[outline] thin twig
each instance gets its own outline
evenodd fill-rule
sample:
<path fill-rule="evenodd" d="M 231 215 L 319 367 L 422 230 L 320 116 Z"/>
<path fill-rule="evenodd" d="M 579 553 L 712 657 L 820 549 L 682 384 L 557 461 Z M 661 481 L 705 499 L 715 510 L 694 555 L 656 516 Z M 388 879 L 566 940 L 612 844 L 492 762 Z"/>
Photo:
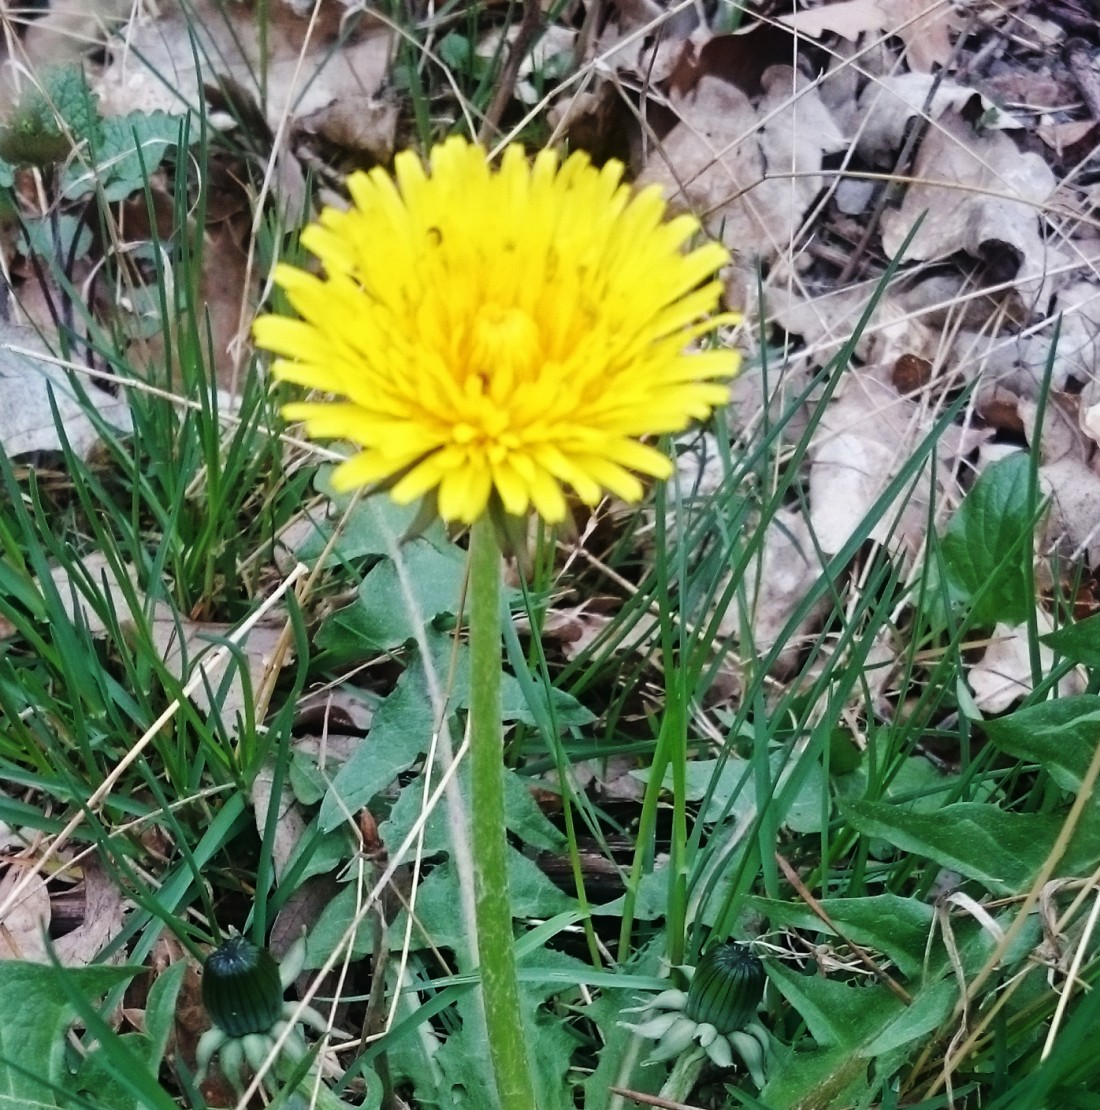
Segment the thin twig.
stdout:
<path fill-rule="evenodd" d="M 864 966 L 897 997 L 906 1005 L 910 1005 L 913 1000 L 911 995 L 885 971 L 877 965 L 859 945 L 844 934 L 831 918 L 819 901 L 815 898 L 783 855 L 776 851 L 776 860 L 788 881 L 814 914 L 836 934 L 852 951 Z"/>
<path fill-rule="evenodd" d="M 510 49 L 492 100 L 485 114 L 478 136 L 479 143 L 487 144 L 492 137 L 499 133 L 499 123 L 513 94 L 521 66 L 540 30 L 541 16 L 541 6 L 539 0 L 524 0 L 523 15 Z"/>

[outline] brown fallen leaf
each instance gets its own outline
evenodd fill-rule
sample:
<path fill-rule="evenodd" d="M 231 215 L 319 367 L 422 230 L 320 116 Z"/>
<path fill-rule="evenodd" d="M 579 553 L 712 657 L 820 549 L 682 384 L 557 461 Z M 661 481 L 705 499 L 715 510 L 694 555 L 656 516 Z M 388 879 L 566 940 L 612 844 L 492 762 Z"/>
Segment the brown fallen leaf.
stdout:
<path fill-rule="evenodd" d="M 982 712 L 992 715 L 1003 713 L 1032 690 L 1032 667 L 1028 625 L 1011 626 L 999 622 L 995 627 L 993 637 L 979 661 L 968 669 L 967 681 L 974 695 L 975 703 Z M 1055 697 L 1064 697 L 1083 692 L 1085 688 L 1084 675 L 1076 668 L 1059 681 Z M 1040 673 L 1045 675 L 1053 665 L 1054 653 L 1049 647 L 1039 644 Z M 1038 609 L 1036 619 L 1040 634 L 1052 632 L 1053 627 L 1048 614 Z"/>
<path fill-rule="evenodd" d="M 1084 556 L 1090 568 L 1100 566 L 1100 478 L 1090 466 L 1078 457 L 1068 455 L 1041 467 L 1038 474 L 1041 491 L 1052 499 L 1044 529 L 1043 546 L 1046 550 L 1054 550 L 1066 558 L 1078 559 Z"/>
<path fill-rule="evenodd" d="M 918 116 L 931 122 L 939 121 L 950 112 L 957 113 L 972 102 L 978 102 L 987 121 L 984 131 L 1017 128 L 1021 126 L 1018 121 L 976 90 L 948 79 L 940 80 L 930 74 L 910 72 L 885 75 L 868 84 L 858 98 L 855 113 L 847 123 L 855 135 L 855 149 L 862 157 L 875 164 L 890 164 L 901 147 L 911 120 Z"/>
<path fill-rule="evenodd" d="M 256 74 L 264 73 L 266 94 L 260 106 L 271 129 L 277 129 L 285 112 L 294 120 L 313 115 L 344 99 L 377 95 L 388 75 L 394 34 L 387 26 L 367 18 L 340 41 L 339 13 L 328 10 L 337 20 L 305 39 L 311 21 L 282 4 L 269 8 L 264 37 L 251 10 L 210 0 L 194 0 L 185 11 L 167 9 L 154 16 L 144 15 L 127 26 L 125 36 L 112 44 L 111 62 L 93 85 L 105 114 L 160 110 L 178 114 L 199 109 L 201 88 L 227 78 L 241 89 L 257 90 Z M 267 57 L 261 57 L 261 44 L 267 45 Z M 221 125 L 232 126 L 228 116 Z"/>
<path fill-rule="evenodd" d="M 905 249 L 907 260 L 943 259 L 961 250 L 974 257 L 996 262 L 1015 282 L 1021 296 L 1035 296 L 1050 264 L 1050 252 L 1039 232 L 1040 210 L 1055 191 L 1056 181 L 1048 165 L 1036 155 L 1022 152 L 1004 132 L 978 132 L 954 113 L 944 115 L 935 128 L 929 128 L 920 145 L 913 171 L 914 181 L 906 191 L 901 208 L 885 212 L 882 219 L 883 249 L 893 257 L 918 221 L 922 221 Z"/>
<path fill-rule="evenodd" d="M 670 104 L 680 120 L 653 151 L 639 176 L 639 184 L 662 184 L 673 205 L 700 214 L 711 234 L 723 240 L 747 266 L 755 259 L 770 259 L 790 247 L 809 202 L 820 188 L 819 174 L 824 153 L 841 148 L 843 141 L 814 88 L 786 65 L 767 70 L 759 109 L 740 88 L 716 76 L 704 75 L 689 93 L 670 93 Z"/>
<path fill-rule="evenodd" d="M 944 65 L 952 55 L 950 33 L 954 28 L 953 10 L 950 5 L 932 0 L 842 0 L 778 16 L 779 22 L 802 34 L 818 39 L 827 32 L 832 32 L 854 42 L 867 32 L 895 35 L 905 43 L 907 59 L 911 70 L 927 73 L 936 65 Z"/>
<path fill-rule="evenodd" d="M 32 328 L 0 322 L 0 443 L 10 458 L 38 451 L 55 451 L 61 448 L 60 426 L 70 447 L 78 457 L 84 458 L 101 439 L 99 431 L 88 414 L 88 407 L 77 399 L 77 392 L 69 375 Z M 82 383 L 88 402 L 103 422 L 124 434 L 132 429 L 129 404 L 124 397 L 117 397 L 86 380 Z M 58 413 L 56 420 L 50 403 L 51 394 Z"/>
<path fill-rule="evenodd" d="M 125 922 L 125 914 L 128 904 L 117 884 L 95 857 L 86 857 L 81 864 L 84 898 L 84 920 L 77 928 L 57 939 L 53 945 L 56 956 L 64 966 L 86 966 L 96 961 L 102 951 L 121 931 Z M 122 963 L 126 958 L 125 949 L 119 949 L 109 962 Z"/>
<path fill-rule="evenodd" d="M 764 656 L 773 648 L 796 610 L 820 576 L 822 569 L 809 525 L 801 512 L 781 508 L 768 523 L 760 555 L 749 562 L 742 577 L 745 604 L 735 595 L 719 623 L 718 636 L 738 644 L 741 655 Z M 828 598 L 822 598 L 789 633 L 770 674 L 780 679 L 790 675 L 804 647 L 804 638 L 818 623 L 829 607 Z"/>
<path fill-rule="evenodd" d="M 47 958 L 45 939 L 51 918 L 51 908 L 47 882 L 37 873 L 25 887 L 19 901 L 10 908 L 0 923 L 0 959 L 45 962 Z M 0 902 L 5 902 L 12 891 L 23 879 L 23 872 L 17 859 L 11 862 L 0 879 Z"/>

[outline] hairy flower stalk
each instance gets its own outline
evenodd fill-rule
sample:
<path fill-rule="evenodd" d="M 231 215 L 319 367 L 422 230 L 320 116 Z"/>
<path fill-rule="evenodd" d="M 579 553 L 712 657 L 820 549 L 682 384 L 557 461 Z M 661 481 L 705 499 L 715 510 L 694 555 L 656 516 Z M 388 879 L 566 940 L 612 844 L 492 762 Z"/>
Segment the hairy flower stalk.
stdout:
<path fill-rule="evenodd" d="M 302 245 L 320 260 L 322 274 L 280 264 L 273 274 L 299 318 L 265 315 L 254 323 L 257 345 L 275 353 L 274 376 L 329 396 L 289 403 L 283 414 L 304 423 L 310 436 L 346 440 L 354 451 L 333 473 L 334 488 L 386 488 L 399 504 L 422 500 L 444 520 L 471 524 L 471 780 L 479 961 L 493 1067 L 501 1106 L 529 1110 L 536 1105 L 521 1019 L 505 865 L 500 708 L 500 528 L 535 512 L 551 525 L 567 519 L 569 496 L 593 507 L 608 493 L 633 503 L 645 494 L 641 477 L 666 478 L 673 472 L 669 458 L 641 438 L 677 432 L 724 402 L 739 359 L 731 350 L 692 350 L 693 343 L 736 317 L 714 315 L 721 288 L 714 275 L 728 254 L 716 243 L 685 250 L 699 223 L 686 215 L 667 220 L 659 189 L 631 190 L 617 161 L 596 169 L 581 152 L 562 161 L 547 150 L 530 161 L 519 146 L 508 147 L 498 167 L 476 146 L 455 137 L 432 149 L 427 166 L 411 151 L 396 156 L 393 177 L 379 169 L 349 177 L 350 209 L 328 209 L 302 235 Z"/>

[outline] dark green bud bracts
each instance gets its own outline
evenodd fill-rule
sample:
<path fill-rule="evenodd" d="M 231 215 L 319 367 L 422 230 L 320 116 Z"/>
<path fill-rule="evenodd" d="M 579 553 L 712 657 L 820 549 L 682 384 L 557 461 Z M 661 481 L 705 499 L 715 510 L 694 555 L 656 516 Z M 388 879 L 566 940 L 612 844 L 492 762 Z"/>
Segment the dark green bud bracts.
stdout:
<path fill-rule="evenodd" d="M 755 1015 L 763 996 L 765 981 L 763 962 L 746 946 L 735 941 L 712 947 L 703 955 L 692 977 L 684 1012 L 692 1021 L 713 1025 L 721 1035 L 742 1029 Z"/>
<path fill-rule="evenodd" d="M 226 941 L 207 958 L 204 964 L 202 980 L 202 1000 L 211 1020 L 229 1037 L 268 1032 L 283 1015 L 283 988 L 277 963 L 269 951 L 259 947 L 243 936 L 235 936 Z"/>

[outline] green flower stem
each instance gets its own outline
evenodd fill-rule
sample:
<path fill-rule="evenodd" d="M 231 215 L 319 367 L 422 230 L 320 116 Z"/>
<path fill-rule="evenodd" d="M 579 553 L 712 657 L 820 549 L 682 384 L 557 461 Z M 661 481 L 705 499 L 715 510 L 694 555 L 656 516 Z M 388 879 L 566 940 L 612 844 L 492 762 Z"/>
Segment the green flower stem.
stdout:
<path fill-rule="evenodd" d="M 474 868 L 478 958 L 490 1054 L 501 1110 L 532 1110 L 538 1105 L 530 1073 L 524 1027 L 520 1010 L 512 918 L 507 883 L 501 707 L 501 555 L 491 519 L 486 514 L 473 525 L 471 533 L 469 597 L 470 619 L 470 809 Z"/>
<path fill-rule="evenodd" d="M 679 1104 L 690 1096 L 701 1074 L 707 1059 L 705 1050 L 696 1044 L 678 1057 L 672 1071 L 660 1091 L 660 1098 L 672 1100 Z"/>

